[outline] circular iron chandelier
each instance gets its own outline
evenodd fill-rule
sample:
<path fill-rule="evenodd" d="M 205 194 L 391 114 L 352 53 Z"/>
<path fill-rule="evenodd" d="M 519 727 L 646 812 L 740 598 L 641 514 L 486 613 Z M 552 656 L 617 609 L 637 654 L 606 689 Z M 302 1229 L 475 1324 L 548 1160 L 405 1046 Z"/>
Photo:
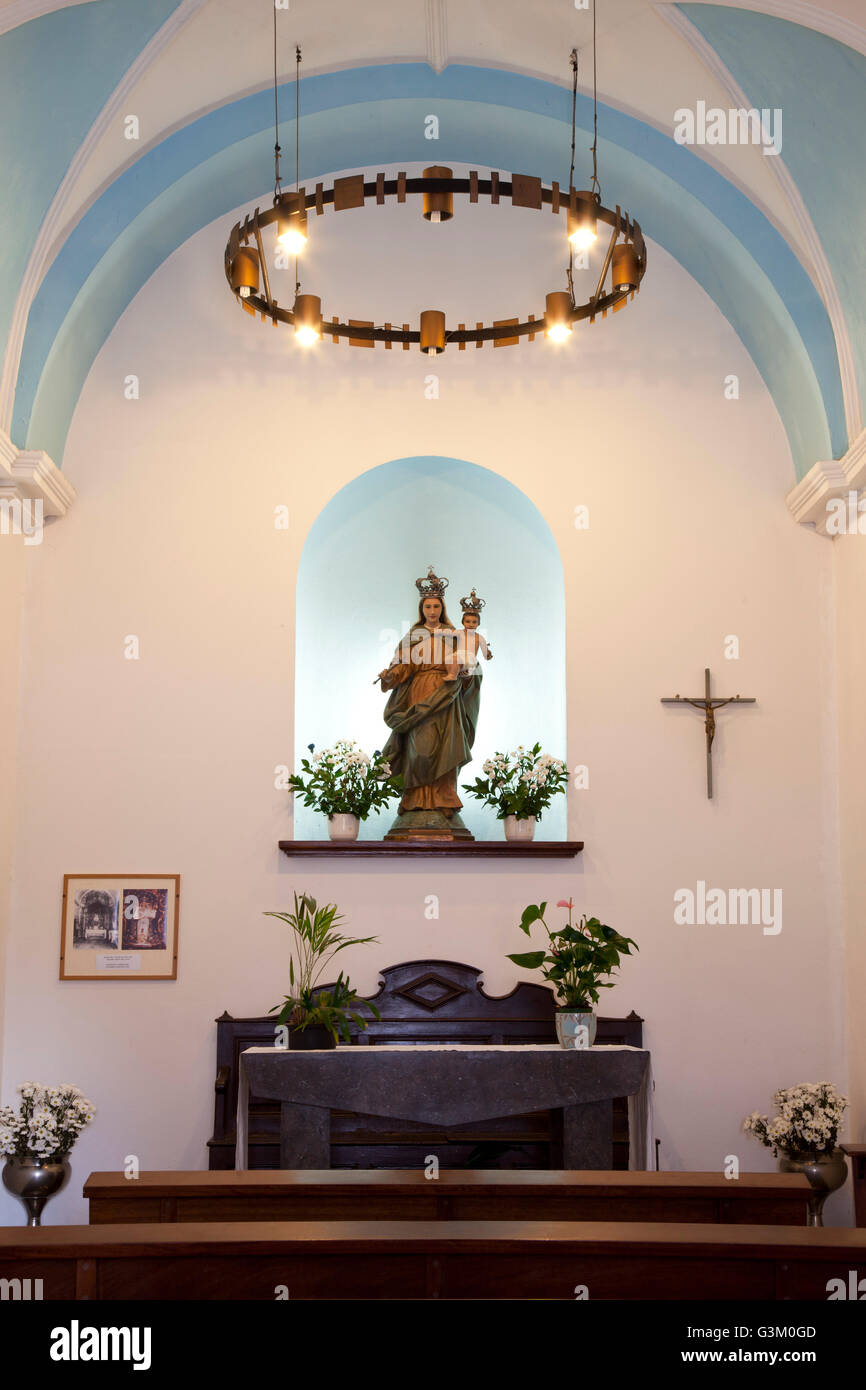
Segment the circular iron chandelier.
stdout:
<path fill-rule="evenodd" d="M 399 345 L 406 350 L 416 343 L 426 355 L 440 355 L 447 345 L 506 346 L 542 336 L 555 343 L 567 342 L 576 323 L 622 309 L 638 290 L 646 270 L 646 248 L 639 224 L 617 205 L 613 210 L 603 205 L 597 173 L 597 83 L 593 82 L 593 171 L 590 190 L 574 189 L 575 125 L 578 66 L 577 50 L 571 52 L 572 77 L 571 168 L 568 190 L 530 174 L 504 177 L 492 170 L 486 178 L 471 170 L 467 178 L 455 178 L 449 166 L 431 165 L 418 177 L 356 174 L 334 180 L 330 187 L 319 181 L 312 191 L 298 186 L 300 49 L 296 47 L 296 176 L 294 192 L 281 187 L 276 52 L 276 10 L 274 6 L 275 187 L 273 205 L 262 212 L 258 207 L 232 228 L 225 251 L 225 276 L 243 310 L 266 321 L 291 325 L 299 346 L 310 346 L 325 337 L 362 347 Z M 434 223 L 452 220 L 455 196 L 467 196 L 470 206 L 480 200 L 566 215 L 569 258 L 566 270 L 566 288 L 547 293 L 544 313 L 447 328 L 444 311 L 431 308 L 422 312 L 417 326 L 335 317 L 325 320 L 320 295 L 301 292 L 297 259 L 307 244 L 309 215 L 384 205 L 389 199 L 401 203 L 420 195 L 424 219 Z M 291 309 L 282 306 L 274 298 L 262 231 L 275 223 L 277 245 L 283 255 L 295 256 L 295 293 Z M 599 223 L 612 229 L 593 294 L 581 304 L 575 299 L 573 279 L 574 253 L 587 251 L 597 241 Z M 595 17 L 593 21 L 593 62 L 595 75 Z"/>

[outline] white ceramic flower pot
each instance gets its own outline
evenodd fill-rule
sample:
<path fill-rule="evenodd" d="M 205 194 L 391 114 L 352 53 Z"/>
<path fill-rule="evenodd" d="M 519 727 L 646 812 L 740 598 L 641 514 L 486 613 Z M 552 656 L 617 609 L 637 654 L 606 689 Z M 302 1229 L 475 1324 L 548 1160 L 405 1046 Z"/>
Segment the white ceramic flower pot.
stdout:
<path fill-rule="evenodd" d="M 505 838 L 509 841 L 521 842 L 531 841 L 534 837 L 536 822 L 535 816 L 521 819 L 509 814 L 504 819 L 504 826 Z"/>
<path fill-rule="evenodd" d="M 334 813 L 328 817 L 329 836 L 332 841 L 353 841 L 358 838 L 360 819 L 355 815 L 343 813 Z"/>

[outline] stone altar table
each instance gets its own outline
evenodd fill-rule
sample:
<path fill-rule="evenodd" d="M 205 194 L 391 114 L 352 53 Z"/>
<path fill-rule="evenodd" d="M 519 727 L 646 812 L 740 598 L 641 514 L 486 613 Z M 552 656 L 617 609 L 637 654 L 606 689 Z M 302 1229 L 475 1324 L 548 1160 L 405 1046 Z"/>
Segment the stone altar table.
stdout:
<path fill-rule="evenodd" d="M 630 1168 L 646 1169 L 651 1152 L 650 1053 L 627 1046 L 602 1046 L 572 1050 L 553 1045 L 448 1045 L 340 1046 L 333 1050 L 294 1051 L 272 1047 L 247 1048 L 239 1058 L 236 1170 L 247 1168 L 248 1094 L 281 1101 L 280 1168 L 329 1168 L 330 1111 L 337 1110 L 426 1123 L 439 1128 L 547 1109 L 562 1109 L 564 1169 L 610 1169 L 612 1165 L 611 1115 L 613 1098 L 629 1096 Z"/>

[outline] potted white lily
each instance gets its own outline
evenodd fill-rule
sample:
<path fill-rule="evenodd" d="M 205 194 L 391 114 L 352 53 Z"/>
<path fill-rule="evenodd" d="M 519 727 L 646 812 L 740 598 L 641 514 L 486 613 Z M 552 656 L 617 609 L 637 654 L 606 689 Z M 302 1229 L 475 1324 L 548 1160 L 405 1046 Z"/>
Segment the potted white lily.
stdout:
<path fill-rule="evenodd" d="M 307 779 L 295 773 L 289 780 L 291 793 L 303 795 L 304 805 L 315 809 L 328 817 L 329 838 L 335 841 L 351 841 L 357 839 L 361 822 L 373 811 L 383 807 L 402 791 L 402 779 L 391 774 L 390 767 L 378 749 L 370 757 L 354 740 L 339 740 L 332 748 L 316 751 L 314 744 L 308 745 L 311 757 L 302 759 L 301 765 Z"/>
<path fill-rule="evenodd" d="M 568 781 L 568 770 L 565 762 L 541 751 L 541 745 L 536 742 L 529 750 L 520 745 L 509 754 L 497 752 L 481 766 L 486 777 L 476 779 L 475 784 L 463 784 L 463 790 L 482 802 L 496 809 L 498 819 L 503 820 L 505 837 L 509 841 L 533 840 L 537 823 L 555 795 L 565 791 Z"/>

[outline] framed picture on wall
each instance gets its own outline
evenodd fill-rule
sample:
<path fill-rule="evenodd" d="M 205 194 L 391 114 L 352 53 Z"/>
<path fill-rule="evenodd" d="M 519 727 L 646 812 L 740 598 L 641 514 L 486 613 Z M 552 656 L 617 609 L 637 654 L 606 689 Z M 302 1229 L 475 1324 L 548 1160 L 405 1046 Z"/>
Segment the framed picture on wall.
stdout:
<path fill-rule="evenodd" d="M 111 875 L 64 875 L 61 930 L 60 980 L 132 980 L 177 979 L 180 875 Z"/>

